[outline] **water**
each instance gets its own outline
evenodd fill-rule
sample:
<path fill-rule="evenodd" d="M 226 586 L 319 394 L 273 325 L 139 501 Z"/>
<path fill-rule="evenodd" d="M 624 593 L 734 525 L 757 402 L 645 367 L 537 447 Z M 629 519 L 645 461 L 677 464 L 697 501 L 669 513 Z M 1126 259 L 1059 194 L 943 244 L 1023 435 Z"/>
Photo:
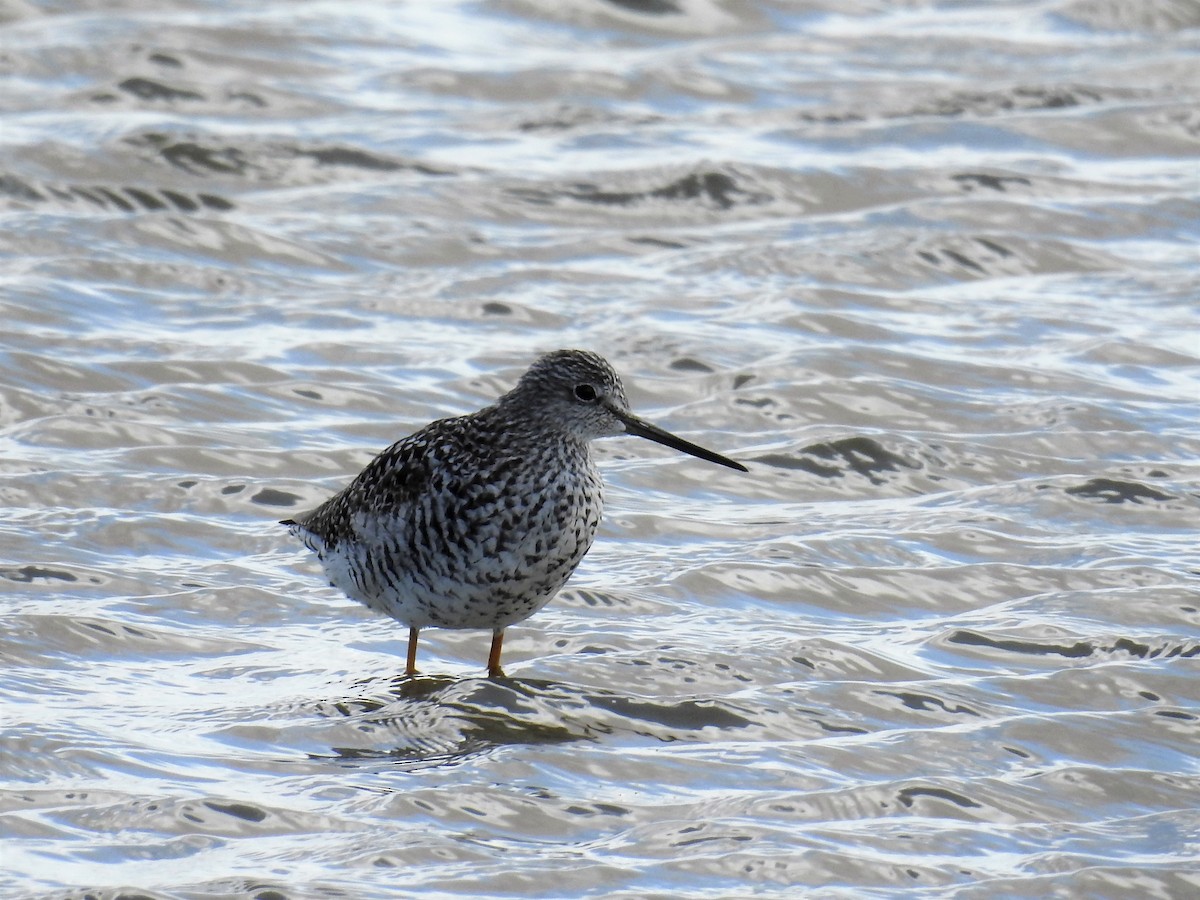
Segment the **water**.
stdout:
<path fill-rule="evenodd" d="M 1200 311 L 1200 7 L 1185 0 L 771 3 L 621 2 L 93 4 L 28 0 L 0 12 L 0 279 L 0 581 L 3 591 L 0 895 L 17 898 L 420 897 L 1191 897 L 1200 891 L 1199 645 Z M 507 682 L 482 680 L 487 634 L 427 632 L 420 679 L 402 680 L 404 630 L 325 589 L 313 561 L 275 523 L 335 492 L 380 448 L 433 418 L 473 410 L 501 393 L 540 351 L 574 345 L 601 351 L 622 371 L 639 414 L 751 465 L 741 476 L 633 439 L 600 442 L 609 508 L 597 545 L 561 597 L 506 638 Z"/>

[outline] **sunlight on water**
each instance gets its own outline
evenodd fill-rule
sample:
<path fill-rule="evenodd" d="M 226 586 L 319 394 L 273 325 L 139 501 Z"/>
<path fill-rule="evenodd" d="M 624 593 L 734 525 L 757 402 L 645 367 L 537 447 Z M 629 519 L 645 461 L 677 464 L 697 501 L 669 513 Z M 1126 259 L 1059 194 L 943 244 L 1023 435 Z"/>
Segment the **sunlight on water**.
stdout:
<path fill-rule="evenodd" d="M 1196 872 L 1200 522 L 1200 253 L 1195 4 L 1182 2 L 716 4 L 707 0 L 398 4 L 109 8 L 30 2 L 4 10 L 0 186 L 0 493 L 4 605 L 0 895 L 25 898 L 397 896 L 676 897 L 1186 897 L 1199 890 Z M 313 562 L 275 522 L 318 505 L 387 445 L 433 419 L 475 410 L 505 391 L 539 352 L 569 345 L 601 351 L 624 376 L 635 412 L 750 466 L 741 476 L 628 437 L 596 444 L 609 504 L 597 543 L 563 594 L 505 638 L 506 680 L 485 680 L 486 632 L 423 632 L 422 676 L 403 677 L 404 630 L 327 588 Z"/>

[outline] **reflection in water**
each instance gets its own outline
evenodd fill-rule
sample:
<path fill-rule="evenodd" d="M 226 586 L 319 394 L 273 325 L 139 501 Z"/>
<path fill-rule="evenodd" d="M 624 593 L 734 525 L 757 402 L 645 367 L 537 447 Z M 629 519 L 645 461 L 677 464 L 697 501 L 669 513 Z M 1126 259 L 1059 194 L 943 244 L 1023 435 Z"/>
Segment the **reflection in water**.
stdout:
<path fill-rule="evenodd" d="M 421 763 L 452 762 L 466 755 L 512 745 L 565 743 L 621 734 L 671 741 L 703 739 L 706 729 L 741 729 L 754 724 L 743 714 L 721 701 L 635 699 L 608 691 L 586 690 L 562 683 L 528 679 L 457 679 L 445 676 L 417 675 L 365 680 L 355 684 L 356 696 L 320 704 L 320 715 L 346 717 L 359 744 L 332 748 L 337 757 L 354 759 L 384 757 Z"/>

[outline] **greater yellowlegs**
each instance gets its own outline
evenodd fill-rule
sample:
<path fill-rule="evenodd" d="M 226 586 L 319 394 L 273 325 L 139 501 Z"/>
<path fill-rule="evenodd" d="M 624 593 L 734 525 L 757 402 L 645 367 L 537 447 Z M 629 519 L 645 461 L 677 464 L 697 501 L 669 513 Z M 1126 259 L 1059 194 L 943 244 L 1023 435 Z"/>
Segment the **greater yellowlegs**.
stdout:
<path fill-rule="evenodd" d="M 435 421 L 383 451 L 343 490 L 312 511 L 281 522 L 318 557 L 331 584 L 375 611 L 389 615 L 409 628 L 406 674 L 414 674 L 418 634 L 423 627 L 492 630 L 488 675 L 501 676 L 500 657 L 505 628 L 536 613 L 559 591 L 591 546 L 602 513 L 602 483 L 590 453 L 590 440 L 629 433 L 740 471 L 748 471 L 741 464 L 675 436 L 632 414 L 620 378 L 607 361 L 592 352 L 562 349 L 539 358 L 511 391 L 475 414 Z"/>

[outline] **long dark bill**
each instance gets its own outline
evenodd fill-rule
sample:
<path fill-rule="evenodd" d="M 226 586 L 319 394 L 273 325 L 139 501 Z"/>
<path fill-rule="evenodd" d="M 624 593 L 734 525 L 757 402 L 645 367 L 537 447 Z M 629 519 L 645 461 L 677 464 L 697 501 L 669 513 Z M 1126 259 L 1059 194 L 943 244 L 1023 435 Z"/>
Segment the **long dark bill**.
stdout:
<path fill-rule="evenodd" d="M 627 433 L 641 437 L 711 462 L 744 472 L 749 472 L 744 465 L 678 437 L 627 412 L 608 406 L 609 410 L 625 425 Z"/>

